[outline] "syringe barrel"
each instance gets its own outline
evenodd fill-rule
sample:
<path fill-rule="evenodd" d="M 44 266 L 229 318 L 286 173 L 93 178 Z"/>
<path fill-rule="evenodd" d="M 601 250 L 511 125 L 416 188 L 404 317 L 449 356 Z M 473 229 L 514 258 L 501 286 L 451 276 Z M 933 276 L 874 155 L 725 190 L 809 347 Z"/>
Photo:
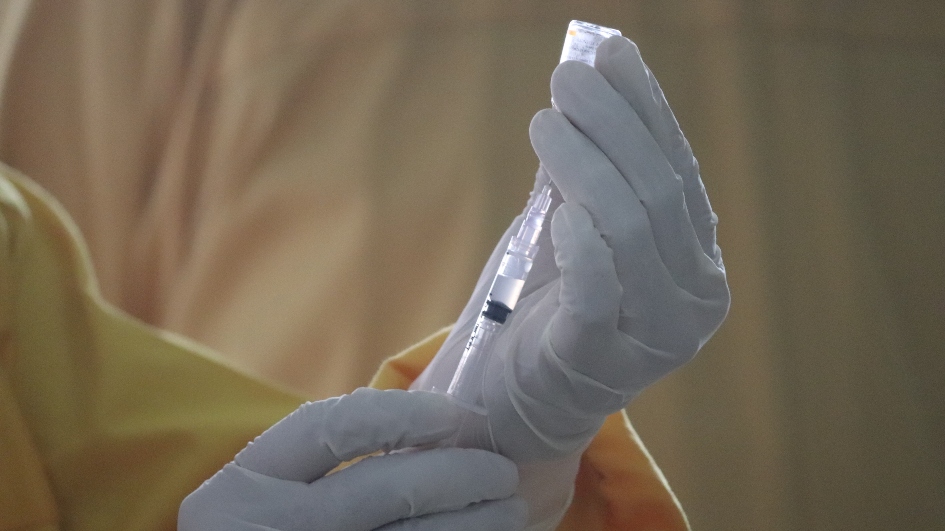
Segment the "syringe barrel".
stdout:
<path fill-rule="evenodd" d="M 446 393 L 452 397 L 460 404 L 473 411 L 485 415 L 485 409 L 482 389 L 484 373 L 495 336 L 502 325 L 480 315 Z"/>
<path fill-rule="evenodd" d="M 484 413 L 482 393 L 482 378 L 492 350 L 493 340 L 516 305 L 538 249 L 537 242 L 550 204 L 551 187 L 546 185 L 533 199 L 517 235 L 510 242 L 463 354 L 447 391 L 458 403 L 476 412 Z"/>
<path fill-rule="evenodd" d="M 544 220 L 551 203 L 551 187 L 547 184 L 533 199 L 530 207 L 516 236 L 512 238 L 499 267 L 484 308 L 484 312 L 490 311 L 490 304 L 500 304 L 506 308 L 508 312 L 514 310 L 538 249 L 537 242 L 541 232 Z M 498 320 L 501 325 L 505 322 L 505 316 Z"/>

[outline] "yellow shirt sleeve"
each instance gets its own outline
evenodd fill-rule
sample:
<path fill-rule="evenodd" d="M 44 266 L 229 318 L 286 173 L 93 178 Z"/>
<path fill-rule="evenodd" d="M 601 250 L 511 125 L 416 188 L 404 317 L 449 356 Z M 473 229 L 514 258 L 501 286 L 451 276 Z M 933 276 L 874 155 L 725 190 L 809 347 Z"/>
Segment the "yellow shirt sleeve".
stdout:
<path fill-rule="evenodd" d="M 86 252 L 72 224 L 54 200 L 34 184 L 9 169 L 0 167 L 0 408 L 0 530 L 175 530 L 180 501 L 233 457 L 253 437 L 297 407 L 304 400 L 226 367 L 214 354 L 178 336 L 142 325 L 105 303 L 99 295 Z"/>
<path fill-rule="evenodd" d="M 304 399 L 235 370 L 210 351 L 179 336 L 141 324 L 102 301 L 86 250 L 76 229 L 59 205 L 35 183 L 0 165 L 0 530 L 174 530 L 180 500 L 217 470 L 255 436 L 296 408 Z M 581 460 L 576 497 L 560 529 L 668 530 L 687 529 L 685 518 L 672 493 L 623 414 L 612 415 Z M 406 388 L 435 354 L 447 333 L 443 331 L 383 364 L 372 385 L 382 388 Z"/>

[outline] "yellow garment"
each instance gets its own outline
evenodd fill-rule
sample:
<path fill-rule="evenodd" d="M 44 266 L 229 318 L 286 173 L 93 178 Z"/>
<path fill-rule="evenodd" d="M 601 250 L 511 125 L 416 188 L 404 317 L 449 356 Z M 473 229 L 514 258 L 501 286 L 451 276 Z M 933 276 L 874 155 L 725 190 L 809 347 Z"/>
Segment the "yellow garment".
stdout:
<path fill-rule="evenodd" d="M 78 232 L 58 206 L 34 184 L 3 169 L 0 179 L 1 238 L 0 245 L 0 291 L 2 347 L 0 362 L 0 529 L 148 530 L 175 529 L 177 509 L 182 498 L 223 465 L 253 437 L 298 406 L 302 400 L 224 366 L 215 354 L 172 334 L 153 329 L 125 316 L 101 300 L 85 249 L 78 242 Z"/>
<path fill-rule="evenodd" d="M 303 398 L 263 383 L 226 365 L 217 355 L 174 334 L 148 327 L 116 310 L 100 297 L 87 253 L 71 220 L 45 191 L 13 171 L 0 167 L 0 450 L 0 530 L 173 530 L 180 500 L 225 463 L 253 437 L 297 407 Z M 623 416 L 615 415 L 607 423 L 584 456 L 573 507 L 561 529 L 666 530 L 687 529 L 685 519 L 671 492 Z M 375 379 L 375 386 L 406 388 L 437 350 L 445 331 L 386 363 Z"/>

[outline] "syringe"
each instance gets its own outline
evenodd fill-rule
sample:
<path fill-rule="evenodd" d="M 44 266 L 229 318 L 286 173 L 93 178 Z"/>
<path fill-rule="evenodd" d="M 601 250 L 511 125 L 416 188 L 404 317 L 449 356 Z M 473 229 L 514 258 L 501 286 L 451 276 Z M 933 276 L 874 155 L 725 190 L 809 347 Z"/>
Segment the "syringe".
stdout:
<path fill-rule="evenodd" d="M 517 234 L 511 239 L 484 304 L 447 391 L 458 403 L 480 414 L 485 414 L 482 392 L 483 377 L 496 335 L 515 307 L 538 249 L 537 240 L 542 229 L 542 225 L 551 202 L 551 185 L 545 185 L 539 194 L 531 198 L 531 205 Z"/>
<path fill-rule="evenodd" d="M 542 229 L 543 222 L 551 203 L 551 185 L 545 185 L 540 192 L 532 197 L 524 220 L 516 235 L 510 242 L 452 379 L 446 392 L 460 405 L 482 415 L 486 414 L 483 393 L 483 379 L 496 337 L 516 305 L 538 249 L 537 241 Z M 611 35 L 620 35 L 620 31 L 574 20 L 569 24 L 560 61 L 577 60 L 593 65 L 597 48 L 602 41 Z"/>

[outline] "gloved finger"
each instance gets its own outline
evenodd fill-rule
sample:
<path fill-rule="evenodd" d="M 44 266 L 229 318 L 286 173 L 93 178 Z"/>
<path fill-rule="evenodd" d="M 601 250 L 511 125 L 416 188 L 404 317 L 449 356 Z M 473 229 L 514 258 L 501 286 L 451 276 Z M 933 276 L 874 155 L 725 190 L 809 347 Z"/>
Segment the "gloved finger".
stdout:
<path fill-rule="evenodd" d="M 590 215 L 582 206 L 572 203 L 564 203 L 558 210 L 552 220 L 551 232 L 556 262 L 561 272 L 561 284 L 559 294 L 559 306 L 556 316 L 560 315 L 583 326 L 600 330 L 616 329 L 622 290 L 614 265 L 613 252 L 604 241 L 596 228 Z"/>
<path fill-rule="evenodd" d="M 596 68 L 616 91 L 631 105 L 652 135 L 677 174 L 681 176 L 688 212 L 699 239 L 703 251 L 721 267 L 721 255 L 716 243 L 717 216 L 713 212 L 700 175 L 698 163 L 655 77 L 643 61 L 636 44 L 624 37 L 616 36 L 606 40 L 598 47 L 595 63 Z"/>
<path fill-rule="evenodd" d="M 439 448 L 435 449 L 371 457 L 330 475 L 312 484 L 312 500 L 331 499 L 337 513 L 350 515 L 338 529 L 372 529 L 399 520 L 447 511 L 455 511 L 483 501 L 504 499 L 513 496 L 518 485 L 518 472 L 514 463 L 503 456 L 479 449 Z M 319 514 L 313 514 L 312 518 L 320 518 Z"/>
<path fill-rule="evenodd" d="M 308 525 L 302 526 L 299 521 L 301 500 L 307 503 L 309 484 L 278 479 L 242 468 L 230 462 L 182 501 L 178 515 L 178 531 L 246 531 L 263 529 L 283 531 L 329 529 Z M 317 506 L 325 509 L 325 502 L 321 501 Z"/>
<path fill-rule="evenodd" d="M 324 475 L 342 462 L 371 453 L 434 443 L 454 433 L 461 421 L 462 411 L 444 396 L 429 392 L 392 390 L 384 391 L 362 388 L 348 395 L 305 404 L 260 435 L 233 459 L 239 466 L 271 477 L 295 481 L 310 482 Z"/>
<path fill-rule="evenodd" d="M 474 504 L 511 498 L 518 485 L 518 470 L 511 461 L 497 454 L 483 451 L 450 448 L 373 457 L 310 484 L 273 478 L 230 463 L 185 499 L 181 505 L 178 520 L 180 529 L 208 531 L 267 529 L 285 531 L 301 531 L 336 530 L 367 531 L 397 520 L 444 511 L 457 511 Z M 492 508 L 506 507 L 516 513 L 521 509 L 514 503 Z"/>
<path fill-rule="evenodd" d="M 527 504 L 521 497 L 513 497 L 501 500 L 478 503 L 457 511 L 444 512 L 398 521 L 379 528 L 377 531 L 438 531 L 442 530 L 461 531 L 518 531 L 524 529 L 527 521 Z"/>
<path fill-rule="evenodd" d="M 660 257 L 656 247 L 646 210 L 630 186 L 603 152 L 559 112 L 547 109 L 536 114 L 530 125 L 530 137 L 536 153 L 566 201 L 581 205 L 589 212 L 601 236 L 614 253 L 615 267 L 624 291 L 624 300 L 631 302 L 634 295 L 639 300 L 652 300 L 653 296 L 676 288 Z M 654 286 L 659 286 L 659 290 L 654 291 Z"/>
<path fill-rule="evenodd" d="M 647 128 L 630 105 L 594 67 L 576 61 L 561 63 L 555 70 L 551 82 L 552 94 L 559 109 L 573 125 L 591 140 L 607 157 L 628 182 L 646 210 L 658 252 L 675 283 L 688 292 L 703 295 L 704 278 L 697 274 L 706 264 L 711 265 L 703 251 L 687 211 L 682 181 L 676 174 Z"/>
<path fill-rule="evenodd" d="M 623 291 L 614 267 L 613 252 L 604 242 L 587 211 L 577 204 L 565 203 L 556 213 L 552 221 L 551 230 L 557 264 L 561 271 L 561 280 L 558 295 L 559 304 L 548 328 L 548 339 L 552 351 L 563 364 L 553 368 L 569 380 L 568 384 L 562 384 L 559 389 L 582 389 L 578 394 L 592 396 L 610 405 L 611 399 L 600 396 L 600 391 L 609 396 L 611 389 L 599 389 L 599 382 L 605 382 L 617 386 L 627 378 L 624 373 L 626 352 L 615 352 L 619 309 Z M 571 374 L 572 370 L 590 379 L 595 383 L 581 384 L 582 378 Z"/>

